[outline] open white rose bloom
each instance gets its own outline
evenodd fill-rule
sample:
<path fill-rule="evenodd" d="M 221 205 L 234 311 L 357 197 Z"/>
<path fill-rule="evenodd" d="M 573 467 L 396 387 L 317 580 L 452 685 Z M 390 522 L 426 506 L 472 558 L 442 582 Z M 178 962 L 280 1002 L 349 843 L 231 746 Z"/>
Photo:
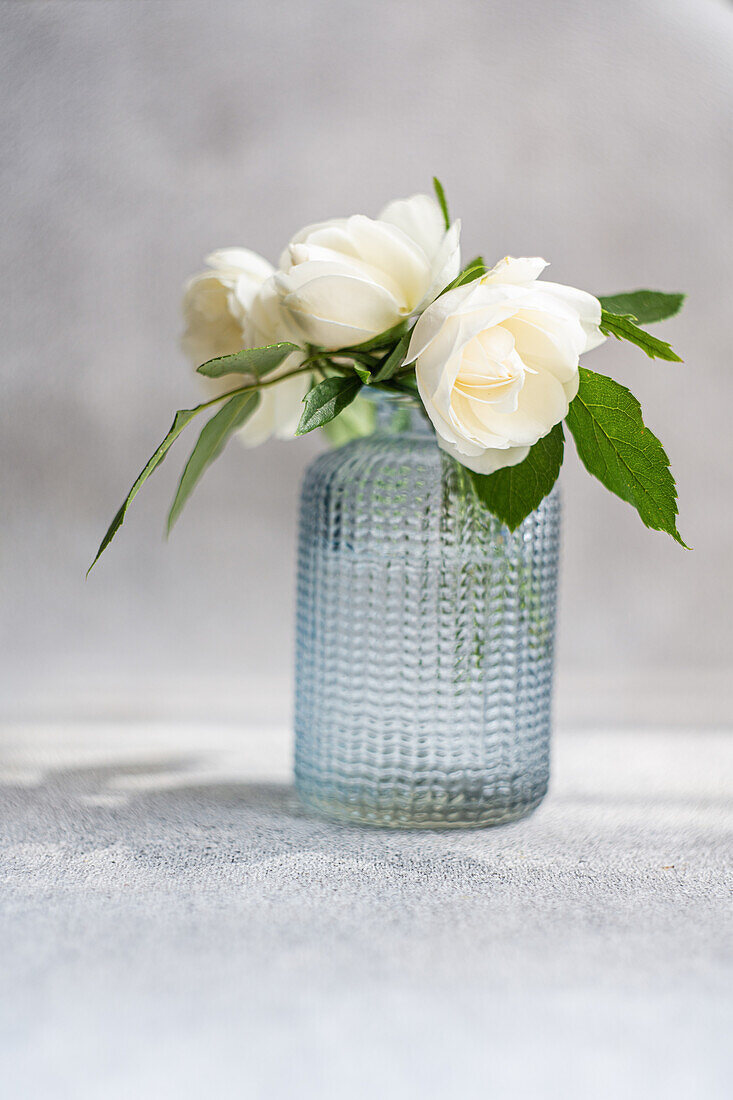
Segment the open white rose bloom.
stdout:
<path fill-rule="evenodd" d="M 505 258 L 483 277 L 446 293 L 423 312 L 414 329 L 406 361 L 415 363 L 419 394 L 437 433 L 439 445 L 470 469 L 485 475 L 523 461 L 532 446 L 566 416 L 579 387 L 579 357 L 605 340 L 600 331 L 601 305 L 596 298 L 582 291 L 537 279 L 547 264 L 542 258 Z"/>
<path fill-rule="evenodd" d="M 299 231 L 283 254 L 275 281 L 285 308 L 307 342 L 331 350 L 357 345 L 390 329 L 428 305 L 460 271 L 459 221 L 446 228 L 439 204 L 429 196 L 420 194 L 388 204 L 376 220 L 360 215 L 318 223 Z"/>
<path fill-rule="evenodd" d="M 296 234 L 282 254 L 279 268 L 245 248 L 225 248 L 207 256 L 207 269 L 187 282 L 184 295 L 184 349 L 208 387 L 209 398 L 193 409 L 179 409 L 171 428 L 137 478 L 102 541 L 95 562 L 120 527 L 130 502 L 192 419 L 211 411 L 184 469 L 169 517 L 169 529 L 201 476 L 234 433 L 250 447 L 273 437 L 286 439 L 325 427 L 331 440 L 352 445 L 371 428 L 373 407 L 358 397 L 378 391 L 421 408 L 434 427 L 438 445 L 471 473 L 460 483 L 494 516 L 514 531 L 553 488 L 563 461 L 567 428 L 585 467 L 619 498 L 634 505 L 646 526 L 667 532 L 678 541 L 676 488 L 665 450 L 643 421 L 639 403 L 625 387 L 580 365 L 580 358 L 610 335 L 635 345 L 652 358 L 681 361 L 669 345 L 639 326 L 676 315 L 685 296 L 644 289 L 604 297 L 539 279 L 547 263 L 540 258 L 505 258 L 489 270 L 480 256 L 461 270 L 459 221 L 451 222 L 442 185 L 434 179 L 436 198 L 421 193 L 389 203 L 375 219 L 359 214 L 312 224 Z"/>

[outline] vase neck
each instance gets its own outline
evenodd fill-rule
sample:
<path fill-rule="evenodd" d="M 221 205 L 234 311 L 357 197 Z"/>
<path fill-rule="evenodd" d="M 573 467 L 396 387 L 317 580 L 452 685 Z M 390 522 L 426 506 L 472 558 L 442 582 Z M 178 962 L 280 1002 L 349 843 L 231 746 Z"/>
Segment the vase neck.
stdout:
<path fill-rule="evenodd" d="M 373 401 L 376 412 L 376 431 L 383 434 L 418 434 L 424 436 L 433 435 L 433 428 L 418 397 L 412 397 L 408 395 L 392 394 L 382 391 L 376 390 L 368 393 L 368 397 Z"/>

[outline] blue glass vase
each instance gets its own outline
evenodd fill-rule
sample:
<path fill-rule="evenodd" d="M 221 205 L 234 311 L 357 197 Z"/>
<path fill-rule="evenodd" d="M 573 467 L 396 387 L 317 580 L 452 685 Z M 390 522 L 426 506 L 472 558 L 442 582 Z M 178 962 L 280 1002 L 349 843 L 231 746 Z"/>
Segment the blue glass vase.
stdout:
<path fill-rule="evenodd" d="M 485 827 L 521 818 L 537 806 L 547 791 L 560 519 L 557 487 L 513 533 L 491 515 L 476 497 L 467 471 L 438 448 L 432 427 L 417 406 L 404 408 L 382 399 L 376 433 L 318 457 L 306 471 L 301 500 L 298 572 L 295 730 L 295 782 L 304 807 L 335 821 L 403 828 Z"/>

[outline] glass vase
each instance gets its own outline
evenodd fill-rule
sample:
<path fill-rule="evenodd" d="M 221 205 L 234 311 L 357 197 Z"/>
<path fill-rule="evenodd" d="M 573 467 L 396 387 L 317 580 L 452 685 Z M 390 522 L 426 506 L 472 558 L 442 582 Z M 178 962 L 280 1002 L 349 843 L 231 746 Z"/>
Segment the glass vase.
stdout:
<path fill-rule="evenodd" d="M 451 828 L 496 825 L 523 817 L 537 806 L 547 791 L 560 520 L 560 503 L 557 487 L 513 533 L 487 511 L 475 495 L 468 471 L 438 448 L 432 427 L 417 406 L 401 407 L 381 398 L 376 433 L 318 457 L 307 469 L 302 490 L 298 566 L 295 727 L 295 782 L 304 807 L 332 820 L 398 828 Z"/>

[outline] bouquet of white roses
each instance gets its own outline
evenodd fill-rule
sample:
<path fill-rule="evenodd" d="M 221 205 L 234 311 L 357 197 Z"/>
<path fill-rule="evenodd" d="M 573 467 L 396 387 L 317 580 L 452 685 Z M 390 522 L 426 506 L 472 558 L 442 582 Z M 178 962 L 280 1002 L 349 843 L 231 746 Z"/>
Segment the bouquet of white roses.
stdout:
<path fill-rule="evenodd" d="M 624 385 L 580 366 L 580 358 L 610 335 L 636 345 L 652 358 L 680 361 L 669 345 L 639 327 L 678 313 L 684 295 L 642 290 L 602 297 L 538 278 L 548 264 L 540 258 L 505 258 L 488 268 L 481 256 L 461 267 L 459 221 L 451 223 L 442 186 L 435 180 L 436 199 L 423 194 L 390 203 L 376 219 L 356 215 L 315 224 L 297 233 L 283 253 L 277 271 L 261 257 L 243 248 L 224 249 L 208 256 L 208 270 L 189 281 L 184 295 L 185 349 L 214 392 L 203 404 L 177 412 L 170 430 L 138 476 L 103 539 L 96 560 L 121 526 L 129 504 L 191 420 L 208 410 L 219 408 L 203 427 L 183 472 L 168 520 L 169 530 L 199 478 L 236 431 L 251 446 L 274 435 L 284 439 L 347 420 L 363 388 L 408 396 L 419 402 L 434 428 L 439 446 L 470 471 L 474 489 L 487 509 L 514 530 L 553 488 L 563 460 L 565 422 L 586 468 L 610 490 L 635 507 L 646 526 L 667 532 L 684 546 L 676 526 L 676 489 L 663 446 L 644 423 L 638 402 Z"/>

